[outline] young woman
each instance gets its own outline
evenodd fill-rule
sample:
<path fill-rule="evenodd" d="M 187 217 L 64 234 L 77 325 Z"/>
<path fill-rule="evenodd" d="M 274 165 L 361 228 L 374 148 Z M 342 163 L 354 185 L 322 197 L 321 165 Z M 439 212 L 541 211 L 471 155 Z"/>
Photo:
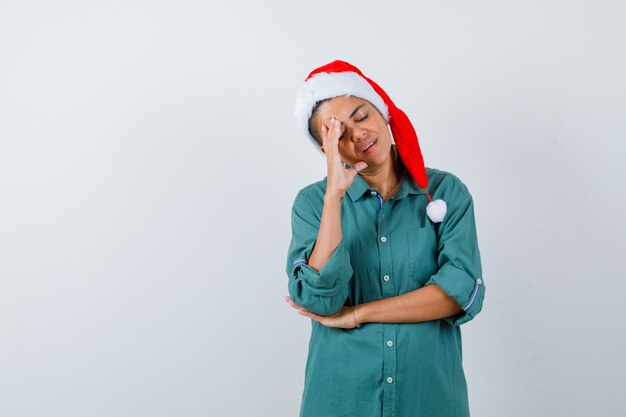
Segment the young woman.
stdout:
<path fill-rule="evenodd" d="M 460 325 L 474 318 L 481 310 L 485 292 L 475 225 L 472 198 L 466 186 L 454 174 L 424 166 L 415 131 L 408 118 L 379 86 L 346 61 L 335 61 L 314 70 L 308 77 L 298 94 L 296 115 L 305 131 L 326 156 L 327 177 L 299 190 L 292 207 L 292 237 L 288 252 L 286 270 L 289 280 L 287 302 L 301 314 L 313 319 L 300 417 L 469 417 L 468 392 L 462 364 L 462 349 Z"/>

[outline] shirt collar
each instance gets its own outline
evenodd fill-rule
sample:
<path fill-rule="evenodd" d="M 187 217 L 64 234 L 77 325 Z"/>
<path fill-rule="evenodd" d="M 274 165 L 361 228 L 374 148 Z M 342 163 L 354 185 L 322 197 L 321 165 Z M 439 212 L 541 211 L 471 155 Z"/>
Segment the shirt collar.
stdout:
<path fill-rule="evenodd" d="M 425 191 L 418 186 L 413 178 L 409 173 L 397 152 L 395 143 L 392 147 L 394 154 L 401 167 L 402 177 L 400 188 L 393 198 L 397 200 L 403 198 L 409 194 L 425 194 Z M 353 182 L 347 192 L 352 201 L 358 201 L 365 193 L 374 191 L 364 179 L 358 173 L 354 178 Z"/>

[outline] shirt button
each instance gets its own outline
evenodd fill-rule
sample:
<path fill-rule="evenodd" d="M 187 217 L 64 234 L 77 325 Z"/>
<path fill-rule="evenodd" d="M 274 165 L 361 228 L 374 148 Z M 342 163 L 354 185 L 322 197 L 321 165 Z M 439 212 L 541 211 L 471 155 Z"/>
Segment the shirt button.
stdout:
<path fill-rule="evenodd" d="M 387 381 L 390 385 L 393 381 L 393 378 L 392 377 L 388 377 L 387 380 Z"/>
<path fill-rule="evenodd" d="M 385 275 L 383 278 L 384 281 L 388 281 L 390 280 L 390 276 L 389 275 Z"/>
<path fill-rule="evenodd" d="M 380 239 L 383 243 L 387 241 L 387 238 L 383 236 L 383 237 L 380 238 Z"/>
<path fill-rule="evenodd" d="M 482 284 L 482 281 L 479 277 L 477 280 L 477 284 L 480 284 L 478 285 Z"/>
<path fill-rule="evenodd" d="M 375 191 L 371 191 L 371 195 L 375 195 L 378 193 Z"/>
<path fill-rule="evenodd" d="M 389 340 L 388 342 L 387 340 L 387 346 L 392 347 L 393 345 L 393 341 Z"/>

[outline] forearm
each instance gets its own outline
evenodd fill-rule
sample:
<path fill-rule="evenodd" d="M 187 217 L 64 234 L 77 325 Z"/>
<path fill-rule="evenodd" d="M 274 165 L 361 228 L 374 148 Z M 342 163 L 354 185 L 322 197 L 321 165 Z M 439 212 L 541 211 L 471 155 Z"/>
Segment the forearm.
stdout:
<path fill-rule="evenodd" d="M 322 211 L 322 217 L 320 223 L 320 227 L 314 248 L 308 261 L 308 265 L 315 270 L 319 271 L 330 258 L 333 252 L 342 240 L 342 232 L 341 217 L 342 197 L 337 193 L 327 192 L 324 199 L 324 205 Z"/>
<path fill-rule="evenodd" d="M 457 302 L 446 294 L 440 286 L 436 285 L 429 285 L 409 292 L 404 294 L 358 305 L 355 311 L 356 319 L 359 324 L 368 322 L 391 323 L 396 323 L 419 322 L 439 319 L 455 315 L 463 311 Z"/>

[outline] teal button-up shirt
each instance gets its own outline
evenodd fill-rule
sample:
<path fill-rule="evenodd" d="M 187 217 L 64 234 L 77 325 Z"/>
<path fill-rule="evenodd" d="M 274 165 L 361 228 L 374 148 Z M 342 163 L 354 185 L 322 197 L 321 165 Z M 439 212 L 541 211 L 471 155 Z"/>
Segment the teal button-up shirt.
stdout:
<path fill-rule="evenodd" d="M 360 176 L 356 176 L 342 203 L 342 240 L 319 272 L 307 265 L 317 238 L 326 188 L 326 178 L 304 188 L 298 192 L 292 207 L 292 237 L 288 252 L 286 268 L 289 292 L 295 303 L 321 315 L 333 315 L 344 305 L 355 305 L 398 295 L 432 284 L 437 284 L 463 308 L 463 313 L 442 319 L 415 323 L 365 323 L 361 327 L 347 330 L 327 327 L 313 320 L 305 376 L 300 417 L 469 417 L 467 385 L 462 365 L 462 346 L 460 326 L 475 317 L 481 310 L 485 291 L 475 225 L 472 198 L 466 186 L 454 174 L 431 168 L 426 169 L 429 180 L 428 191 L 433 199 L 443 199 L 447 204 L 447 213 L 442 223 L 433 224 L 426 215 L 427 196 L 408 173 L 398 157 L 404 171 L 399 191 L 387 201 Z"/>

